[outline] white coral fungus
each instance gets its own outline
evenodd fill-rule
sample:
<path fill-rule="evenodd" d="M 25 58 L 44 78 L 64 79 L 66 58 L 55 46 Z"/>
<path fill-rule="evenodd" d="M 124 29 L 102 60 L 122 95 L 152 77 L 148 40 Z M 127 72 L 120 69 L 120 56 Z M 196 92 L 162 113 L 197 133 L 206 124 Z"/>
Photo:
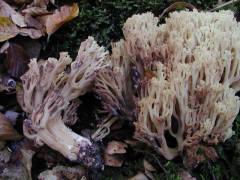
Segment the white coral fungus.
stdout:
<path fill-rule="evenodd" d="M 165 24 L 158 25 L 158 18 L 151 13 L 147 13 L 139 15 L 134 15 L 125 22 L 123 29 L 125 39 L 117 43 L 122 46 L 114 46 L 111 61 L 113 65 L 113 72 L 119 74 L 122 78 L 118 77 L 112 80 L 113 85 L 113 90 L 109 91 L 106 87 L 109 86 L 104 81 L 106 74 L 102 73 L 98 79 L 102 84 L 95 89 L 97 93 L 109 102 L 114 101 L 112 108 L 117 107 L 126 106 L 127 102 L 123 103 L 124 98 L 122 96 L 127 88 L 128 94 L 133 96 L 136 101 L 137 119 L 135 123 L 135 138 L 148 144 L 154 147 L 157 151 L 168 159 L 172 159 L 183 152 L 191 159 L 190 155 L 195 155 L 196 147 L 205 147 L 222 142 L 231 137 L 233 133 L 232 126 L 234 120 L 238 113 L 240 105 L 239 98 L 235 95 L 240 89 L 240 25 L 234 17 L 233 12 L 229 11 L 211 12 L 199 12 L 195 10 L 191 12 L 189 11 L 172 12 L 166 20 Z M 135 74 L 131 74 L 133 88 L 137 86 L 137 93 L 131 94 L 130 88 L 125 87 L 121 82 L 127 82 L 126 73 L 122 76 L 119 72 L 124 70 L 128 72 L 129 67 L 135 67 L 139 75 L 139 84 L 136 85 Z M 112 62 L 126 61 L 121 64 Z M 205 153 L 210 152 L 203 148 Z"/>

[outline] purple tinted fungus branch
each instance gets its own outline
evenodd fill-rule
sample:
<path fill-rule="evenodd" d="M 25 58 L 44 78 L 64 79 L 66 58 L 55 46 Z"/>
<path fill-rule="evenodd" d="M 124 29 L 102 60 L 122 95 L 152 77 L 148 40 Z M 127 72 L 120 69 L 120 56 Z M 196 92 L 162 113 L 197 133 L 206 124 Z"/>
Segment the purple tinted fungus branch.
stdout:
<path fill-rule="evenodd" d="M 60 152 L 67 158 L 73 161 L 81 162 L 89 167 L 101 167 L 101 161 L 98 152 L 98 148 L 88 139 L 74 132 L 64 124 L 72 125 L 77 121 L 76 109 L 80 103 L 75 99 L 89 91 L 95 78 L 97 71 L 106 66 L 104 62 L 105 57 L 107 54 L 102 46 L 100 48 L 91 36 L 86 41 L 82 42 L 76 59 L 73 63 L 67 53 L 60 53 L 59 59 L 49 58 L 45 61 L 42 60 L 37 62 L 36 59 L 31 60 L 28 71 L 21 77 L 23 85 L 23 90 L 20 94 L 22 101 L 20 103 L 24 111 L 28 113 L 28 119 L 25 120 L 23 130 L 24 128 L 24 135 L 30 139 L 34 139 L 37 144 L 41 145 L 45 144 L 55 150 Z M 70 72 L 66 71 L 67 66 L 70 66 Z"/>

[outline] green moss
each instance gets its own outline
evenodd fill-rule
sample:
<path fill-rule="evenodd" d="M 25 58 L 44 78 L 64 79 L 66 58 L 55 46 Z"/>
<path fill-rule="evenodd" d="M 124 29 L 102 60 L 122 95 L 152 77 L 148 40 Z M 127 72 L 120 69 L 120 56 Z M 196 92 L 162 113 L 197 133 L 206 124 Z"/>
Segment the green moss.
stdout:
<path fill-rule="evenodd" d="M 117 0 L 113 1 L 109 0 L 80 0 L 76 2 L 78 2 L 80 10 L 79 16 L 58 31 L 50 37 L 50 42 L 43 53 L 46 56 L 50 55 L 53 56 L 57 56 L 60 51 L 68 51 L 73 58 L 76 54 L 80 43 L 90 35 L 95 37 L 99 44 L 103 45 L 107 48 L 111 47 L 110 46 L 110 42 L 119 40 L 122 36 L 122 27 L 127 18 L 137 13 L 141 13 L 149 11 L 153 12 L 156 15 L 160 15 L 162 11 L 175 1 L 168 0 Z M 213 4 L 216 4 L 217 0 L 190 0 L 186 2 L 191 3 L 200 9 L 208 9 L 213 7 Z M 71 1 L 59 1 L 59 5 L 66 2 L 70 3 Z"/>

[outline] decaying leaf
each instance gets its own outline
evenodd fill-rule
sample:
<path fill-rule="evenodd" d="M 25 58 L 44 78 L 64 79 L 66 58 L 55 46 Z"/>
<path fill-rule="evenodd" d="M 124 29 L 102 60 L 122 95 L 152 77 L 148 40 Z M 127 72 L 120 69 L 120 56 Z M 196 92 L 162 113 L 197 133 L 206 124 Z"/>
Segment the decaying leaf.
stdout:
<path fill-rule="evenodd" d="M 149 180 L 147 176 L 143 173 L 141 172 L 139 172 L 139 173 L 132 177 L 127 180 Z"/>
<path fill-rule="evenodd" d="M 32 39 L 36 39 L 40 38 L 43 34 L 44 33 L 40 30 L 39 30 L 32 28 L 19 28 L 12 22 L 10 18 L 6 17 L 0 16 L 0 42 L 2 42 L 14 37 L 19 34 L 21 34 L 23 36 L 28 36 L 32 38 Z"/>
<path fill-rule="evenodd" d="M 21 138 L 21 137 L 18 133 L 13 127 L 12 125 L 2 113 L 0 113 L 0 139 L 1 141 L 10 140 L 17 140 Z"/>
<path fill-rule="evenodd" d="M 12 22 L 10 18 L 6 17 L 0 16 L 0 42 L 6 41 L 7 40 L 11 38 L 16 36 L 18 33 L 19 32 L 17 26 Z"/>
<path fill-rule="evenodd" d="M 0 163 L 5 163 L 9 162 L 11 156 L 11 152 L 6 148 L 6 142 L 4 141 L 0 141 Z"/>
<path fill-rule="evenodd" d="M 47 7 L 48 3 L 49 5 L 50 0 L 34 0 L 33 3 L 34 6 L 41 7 Z"/>
<path fill-rule="evenodd" d="M 32 16 L 39 16 L 44 15 L 51 14 L 46 8 L 40 7 L 27 7 L 27 8 L 22 10 L 23 15 L 24 14 L 28 14 Z"/>
<path fill-rule="evenodd" d="M 60 8 L 60 9 L 55 10 L 54 14 L 45 16 L 46 17 L 41 17 L 41 19 L 45 25 L 47 34 L 50 35 L 52 34 L 64 24 L 69 21 L 78 16 L 79 10 L 79 8 L 77 4 L 75 3 L 71 6 L 69 6 L 65 5 L 61 7 Z"/>
<path fill-rule="evenodd" d="M 126 153 L 127 144 L 124 143 L 119 141 L 112 141 L 110 142 L 109 142 L 106 149 L 106 153 L 110 155 L 117 154 L 122 154 Z"/>
<path fill-rule="evenodd" d="M 38 58 L 39 57 L 42 46 L 41 45 L 37 40 L 32 39 L 28 37 L 19 37 L 16 39 L 14 39 L 14 43 L 15 43 L 23 48 L 26 52 L 30 58 L 30 59 L 34 58 Z"/>
<path fill-rule="evenodd" d="M 40 174 L 38 177 L 39 180 L 73 180 L 83 179 L 85 176 L 85 171 L 82 167 L 78 166 L 72 167 L 60 166 L 56 166 L 51 170 L 47 170 L 41 173 Z"/>
<path fill-rule="evenodd" d="M 143 162 L 143 166 L 144 164 L 145 171 L 156 171 L 156 170 L 148 161 L 144 159 Z"/>
<path fill-rule="evenodd" d="M 27 66 L 30 60 L 30 58 L 26 51 L 20 46 L 17 44 L 13 43 L 9 43 L 9 45 L 7 49 L 5 51 L 6 57 L 4 60 L 4 65 L 7 70 L 8 74 L 15 78 L 19 78 L 21 75 L 25 73 L 28 68 L 28 66 Z"/>
<path fill-rule="evenodd" d="M 191 176 L 191 175 L 188 171 L 181 169 L 183 170 L 180 170 L 179 174 L 178 172 L 178 177 L 179 175 L 181 179 L 184 180 L 196 180 L 196 178 Z"/>
<path fill-rule="evenodd" d="M 39 30 L 32 28 L 20 28 L 19 30 L 19 34 L 23 36 L 28 36 L 32 38 L 33 39 L 37 39 L 43 36 L 44 33 L 40 30 Z"/>
<path fill-rule="evenodd" d="M 42 30 L 43 29 L 43 25 L 36 19 L 31 15 L 30 14 L 26 14 L 24 18 L 26 23 L 28 26 L 28 27 L 35 28 L 39 30 Z"/>
<path fill-rule="evenodd" d="M 117 167 L 121 167 L 123 163 L 123 158 L 119 155 L 122 154 L 126 153 L 127 144 L 124 143 L 119 141 L 112 141 L 108 143 L 104 153 L 104 164 L 108 166 Z"/>
<path fill-rule="evenodd" d="M 25 168 L 26 168 L 29 179 L 32 179 L 31 176 L 32 160 L 32 158 L 35 153 L 35 152 L 29 149 L 22 148 L 20 151 L 21 151 L 22 157 L 22 161 L 25 166 Z"/>
<path fill-rule="evenodd" d="M 123 160 L 115 155 L 110 155 L 106 153 L 104 153 L 104 164 L 108 166 L 115 167 L 121 167 L 123 163 Z"/>
<path fill-rule="evenodd" d="M 4 156 L 3 151 L 8 151 L 9 160 L 7 162 L 3 163 L 0 162 L 0 167 L 1 171 L 0 175 L 0 179 L 9 180 L 32 180 L 31 175 L 32 158 L 35 153 L 34 150 L 33 143 L 25 139 L 21 140 L 23 141 L 18 142 L 14 142 L 11 147 L 11 152 L 9 151 L 10 147 L 6 146 L 2 148 L 0 152 L 0 156 Z"/>
<path fill-rule="evenodd" d="M 27 4 L 33 1 L 31 0 L 4 0 L 6 3 L 16 5 L 20 5 Z"/>
<path fill-rule="evenodd" d="M 24 16 L 23 16 L 19 13 L 17 12 L 9 5 L 4 1 L 2 0 L 0 0 L 0 16 L 2 16 L 10 18 L 13 22 L 15 24 L 19 26 L 20 27 L 25 27 L 27 26 L 24 20 Z"/>

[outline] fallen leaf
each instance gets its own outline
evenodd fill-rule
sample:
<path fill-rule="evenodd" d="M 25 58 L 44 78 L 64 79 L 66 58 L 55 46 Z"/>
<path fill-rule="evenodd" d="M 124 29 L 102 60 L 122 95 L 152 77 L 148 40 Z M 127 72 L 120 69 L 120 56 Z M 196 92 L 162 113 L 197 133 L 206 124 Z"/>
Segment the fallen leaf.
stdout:
<path fill-rule="evenodd" d="M 15 78 L 20 78 L 20 76 L 26 72 L 28 68 L 28 66 L 27 66 L 30 60 L 30 58 L 29 56 L 23 48 L 17 44 L 13 43 L 9 43 L 9 45 L 7 49 L 3 52 L 6 54 L 6 57 L 3 62 L 8 74 Z"/>
<path fill-rule="evenodd" d="M 24 37 L 20 36 L 22 37 L 18 37 L 14 39 L 13 43 L 20 45 L 26 52 L 30 58 L 30 59 L 34 58 L 38 58 L 42 47 L 40 43 L 37 40 L 29 38 L 30 37 Z"/>
<path fill-rule="evenodd" d="M 148 161 L 144 159 L 143 162 L 144 167 L 145 171 L 156 171 L 156 170 Z"/>
<path fill-rule="evenodd" d="M 18 33 L 19 32 L 17 26 L 14 24 L 13 23 L 10 18 L 6 17 L 4 17 L 0 16 L 0 42 L 6 41 L 7 40 L 13 37 L 15 37 Z"/>
<path fill-rule="evenodd" d="M 47 7 L 47 6 L 50 1 L 48 0 L 34 0 L 33 5 L 39 7 Z"/>
<path fill-rule="evenodd" d="M 57 30 L 64 24 L 69 21 L 78 16 L 79 11 L 79 7 L 78 7 L 77 3 L 75 3 L 71 6 L 69 6 L 65 5 L 56 10 L 55 11 L 52 15 L 46 15 L 45 17 L 41 17 L 42 20 L 45 25 L 47 34 L 50 35 L 54 33 Z"/>
<path fill-rule="evenodd" d="M 19 13 L 15 11 L 12 7 L 2 0 L 0 0 L 0 16 L 8 17 L 12 20 L 14 24 L 18 25 L 20 27 L 25 27 L 27 26 L 24 20 L 24 16 L 23 16 Z"/>
<path fill-rule="evenodd" d="M 127 144 L 126 144 L 122 142 L 116 141 L 112 141 L 108 143 L 107 147 L 105 152 L 110 155 L 117 154 L 122 154 L 126 153 Z"/>
<path fill-rule="evenodd" d="M 179 175 L 181 179 L 184 180 L 196 180 L 196 178 L 191 176 L 191 175 L 188 171 L 181 169 L 178 173 L 178 177 Z"/>
<path fill-rule="evenodd" d="M 42 24 L 36 19 L 31 16 L 30 14 L 26 14 L 24 17 L 26 23 L 28 27 L 33 28 L 40 30 L 42 30 L 44 28 Z"/>
<path fill-rule="evenodd" d="M 35 153 L 35 152 L 29 149 L 23 148 L 19 151 L 21 151 L 22 157 L 22 161 L 27 171 L 27 172 L 29 179 L 32 179 L 31 173 L 32 165 L 32 160 L 33 156 Z"/>
<path fill-rule="evenodd" d="M 108 153 L 104 153 L 104 164 L 108 166 L 115 167 L 121 167 L 123 163 L 123 160 L 117 157 L 117 156 L 106 154 Z"/>
<path fill-rule="evenodd" d="M 6 17 L 4 17 L 0 16 L 0 42 L 2 42 L 14 37 L 19 34 L 21 34 L 23 36 L 28 36 L 32 38 L 32 39 L 36 39 L 40 38 L 43 34 L 44 33 L 40 30 L 39 30 L 32 28 L 19 28 L 12 22 L 10 18 Z"/>
<path fill-rule="evenodd" d="M 1 113 L 0 114 L 0 141 L 11 140 L 17 140 L 21 138 L 21 134 L 20 136 L 17 131 L 14 129 L 12 125 L 5 116 Z"/>
<path fill-rule="evenodd" d="M 38 16 L 51 14 L 53 14 L 46 9 L 47 8 L 39 7 L 28 7 L 30 8 L 23 9 L 22 12 L 24 14 L 28 14 L 32 16 Z"/>
<path fill-rule="evenodd" d="M 31 2 L 33 0 L 3 0 L 9 4 L 20 5 L 26 4 Z"/>
<path fill-rule="evenodd" d="M 140 172 L 139 173 L 132 177 L 127 180 L 148 180 L 148 178 L 144 173 Z"/>
<path fill-rule="evenodd" d="M 19 34 L 23 36 L 28 36 L 32 38 L 33 39 L 37 39 L 43 36 L 44 33 L 40 30 L 39 30 L 32 28 L 20 28 L 19 30 Z"/>

